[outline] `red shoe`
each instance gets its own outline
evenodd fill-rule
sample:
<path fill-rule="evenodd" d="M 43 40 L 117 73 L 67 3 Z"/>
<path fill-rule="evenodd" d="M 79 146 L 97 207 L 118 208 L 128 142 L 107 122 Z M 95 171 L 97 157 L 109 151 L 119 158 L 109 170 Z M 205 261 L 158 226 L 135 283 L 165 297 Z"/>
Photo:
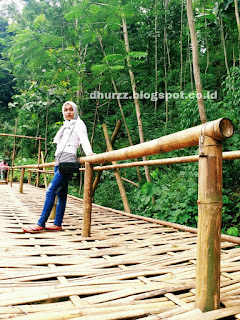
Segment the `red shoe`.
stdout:
<path fill-rule="evenodd" d="M 46 231 L 46 228 L 44 227 L 38 226 L 40 225 L 32 225 L 24 227 L 21 229 L 26 233 L 41 233 Z"/>
<path fill-rule="evenodd" d="M 47 226 L 46 229 L 48 231 L 62 231 L 62 226 L 50 225 L 52 226 Z"/>

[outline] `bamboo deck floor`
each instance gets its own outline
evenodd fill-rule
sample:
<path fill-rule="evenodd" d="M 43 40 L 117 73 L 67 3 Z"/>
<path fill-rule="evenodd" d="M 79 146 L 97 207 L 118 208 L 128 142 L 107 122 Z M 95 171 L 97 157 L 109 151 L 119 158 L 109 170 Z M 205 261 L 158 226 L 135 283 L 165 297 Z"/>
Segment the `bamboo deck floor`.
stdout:
<path fill-rule="evenodd" d="M 221 309 L 204 313 L 194 307 L 195 295 L 196 234 L 186 232 L 115 213 L 106 208 L 93 205 L 91 238 L 81 238 L 82 218 L 82 200 L 69 197 L 62 232 L 47 232 L 39 234 L 23 234 L 21 228 L 24 224 L 35 223 L 40 214 L 45 195 L 45 190 L 24 184 L 24 194 L 18 192 L 19 184 L 12 185 L 0 185 L 0 202 L 0 319 L 16 318 L 20 320 L 29 319 L 42 320 L 77 319 L 82 320 L 139 319 L 153 320 L 162 319 L 178 320 L 230 319 L 240 319 L 240 247 L 229 242 L 222 242 L 221 295 Z"/>

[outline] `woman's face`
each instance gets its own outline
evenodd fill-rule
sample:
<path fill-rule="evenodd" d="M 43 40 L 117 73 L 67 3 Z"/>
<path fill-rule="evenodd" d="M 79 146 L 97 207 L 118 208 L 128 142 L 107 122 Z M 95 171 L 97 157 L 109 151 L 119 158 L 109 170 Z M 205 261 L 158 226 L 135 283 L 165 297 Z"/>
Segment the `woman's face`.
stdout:
<path fill-rule="evenodd" d="M 70 120 L 74 118 L 74 112 L 73 108 L 70 104 L 66 104 L 64 108 L 64 116 L 66 120 Z"/>

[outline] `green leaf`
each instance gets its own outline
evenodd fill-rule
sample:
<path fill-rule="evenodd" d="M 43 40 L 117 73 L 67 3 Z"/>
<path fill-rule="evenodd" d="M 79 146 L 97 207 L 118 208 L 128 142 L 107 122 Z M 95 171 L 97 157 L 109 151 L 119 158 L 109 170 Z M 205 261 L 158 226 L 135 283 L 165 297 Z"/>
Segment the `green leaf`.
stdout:
<path fill-rule="evenodd" d="M 108 55 L 103 58 L 103 62 L 108 61 L 106 62 L 118 61 L 116 62 L 123 61 L 125 58 L 126 57 L 120 54 L 110 54 L 112 55 Z"/>
<path fill-rule="evenodd" d="M 110 68 L 106 65 L 102 65 L 104 64 L 100 65 L 96 65 L 92 66 L 92 71 L 96 74 L 101 74 L 105 72 L 105 71 L 109 69 Z"/>
<path fill-rule="evenodd" d="M 113 71 L 123 70 L 124 68 L 124 66 L 122 65 L 114 65 L 116 66 L 112 66 L 109 68 Z"/>
<path fill-rule="evenodd" d="M 33 25 L 35 29 L 39 28 L 41 24 L 42 25 L 46 20 L 46 18 L 45 14 L 42 14 L 35 18 L 34 22 L 33 20 Z"/>
<path fill-rule="evenodd" d="M 131 58 L 138 59 L 146 58 L 148 54 L 149 53 L 144 52 L 130 51 L 128 54 Z"/>

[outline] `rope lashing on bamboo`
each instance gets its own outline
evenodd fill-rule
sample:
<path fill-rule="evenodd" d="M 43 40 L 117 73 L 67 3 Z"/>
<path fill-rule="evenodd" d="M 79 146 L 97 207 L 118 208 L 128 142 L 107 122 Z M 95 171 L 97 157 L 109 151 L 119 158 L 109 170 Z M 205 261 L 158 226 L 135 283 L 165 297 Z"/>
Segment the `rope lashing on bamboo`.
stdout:
<path fill-rule="evenodd" d="M 199 156 L 202 156 L 202 150 L 204 139 L 205 133 L 205 129 L 208 122 L 204 123 L 201 129 L 200 135 L 199 138 Z"/>

